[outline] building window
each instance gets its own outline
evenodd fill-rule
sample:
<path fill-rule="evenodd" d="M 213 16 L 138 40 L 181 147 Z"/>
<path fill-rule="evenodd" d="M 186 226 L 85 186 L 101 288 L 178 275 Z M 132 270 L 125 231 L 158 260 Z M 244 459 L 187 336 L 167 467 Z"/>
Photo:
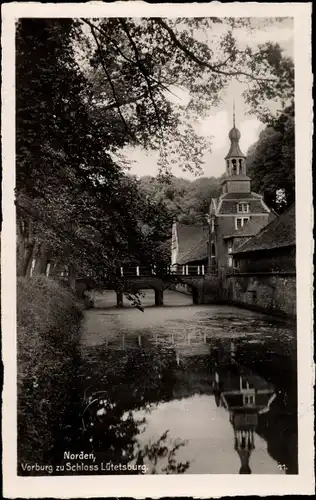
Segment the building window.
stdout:
<path fill-rule="evenodd" d="M 249 217 L 242 217 L 238 218 L 238 216 L 235 220 L 235 229 L 237 230 L 243 227 L 243 226 L 249 219 Z"/>
<path fill-rule="evenodd" d="M 230 255 L 228 258 L 228 266 L 231 267 L 232 267 L 233 263 L 233 259 Z"/>
<path fill-rule="evenodd" d="M 249 395 L 244 395 L 244 404 L 247 405 L 255 405 L 255 395 L 253 394 Z"/>
<path fill-rule="evenodd" d="M 240 389 L 242 390 L 251 388 L 250 387 L 248 381 L 243 377 L 240 377 Z"/>
<path fill-rule="evenodd" d="M 242 203 L 238 203 L 237 207 L 237 211 L 240 213 L 248 213 L 249 211 L 249 205 L 248 203 L 244 203 L 240 202 Z"/>
<path fill-rule="evenodd" d="M 235 259 L 233 259 L 233 265 L 234 269 L 239 269 L 238 261 Z"/>

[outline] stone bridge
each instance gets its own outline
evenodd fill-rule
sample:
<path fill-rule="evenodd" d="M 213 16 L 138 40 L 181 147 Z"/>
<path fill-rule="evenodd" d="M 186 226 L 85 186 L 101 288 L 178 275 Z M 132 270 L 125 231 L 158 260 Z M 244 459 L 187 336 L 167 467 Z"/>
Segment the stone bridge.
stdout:
<path fill-rule="evenodd" d="M 164 290 L 168 289 L 172 289 L 176 290 L 179 285 L 186 285 L 186 288 L 191 292 L 193 303 L 198 304 L 209 303 L 217 300 L 219 288 L 219 281 L 217 276 L 209 272 L 206 266 L 183 266 L 176 268 L 168 268 L 167 272 L 159 273 L 154 269 L 142 268 L 137 266 L 133 268 L 120 268 L 117 279 L 112 281 L 110 279 L 105 286 L 98 286 L 93 289 L 98 290 L 104 289 L 116 291 L 117 299 L 117 307 L 123 307 L 123 297 L 125 292 L 136 292 L 143 289 L 153 289 L 155 293 L 155 306 L 162 306 Z M 77 286 L 81 287 L 81 292 L 86 288 L 79 285 L 88 283 L 86 279 L 79 279 Z"/>

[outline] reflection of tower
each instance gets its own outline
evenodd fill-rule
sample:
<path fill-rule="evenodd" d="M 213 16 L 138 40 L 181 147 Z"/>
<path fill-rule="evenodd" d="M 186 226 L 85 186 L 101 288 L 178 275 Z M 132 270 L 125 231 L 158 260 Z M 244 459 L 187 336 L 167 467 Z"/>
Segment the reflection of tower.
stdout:
<path fill-rule="evenodd" d="M 257 426 L 258 422 L 258 413 L 234 413 L 231 417 L 231 421 L 234 429 L 234 433 L 235 437 L 234 442 L 234 447 L 238 454 L 240 458 L 241 462 L 241 466 L 239 472 L 241 474 L 251 474 L 251 470 L 249 464 L 250 457 L 251 453 L 255 447 L 254 442 L 254 432 Z"/>
<path fill-rule="evenodd" d="M 229 413 L 229 418 L 234 430 L 234 448 L 240 457 L 241 465 L 239 472 L 241 474 L 251 474 L 249 462 L 251 454 L 254 449 L 254 436 L 258 423 L 259 415 L 269 411 L 271 403 L 275 397 L 275 391 L 273 386 L 264 379 L 253 372 L 247 367 L 238 363 L 238 344 L 232 340 L 231 342 L 223 341 L 211 349 L 211 358 L 213 366 L 213 393 L 217 407 L 223 406 Z"/>

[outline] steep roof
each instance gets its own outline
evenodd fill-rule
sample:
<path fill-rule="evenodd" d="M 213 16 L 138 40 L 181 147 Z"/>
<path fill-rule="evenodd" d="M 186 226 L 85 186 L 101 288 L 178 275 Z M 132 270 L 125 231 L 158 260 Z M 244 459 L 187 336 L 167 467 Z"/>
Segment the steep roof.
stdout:
<path fill-rule="evenodd" d="M 224 236 L 224 239 L 230 238 L 247 237 L 254 236 L 259 233 L 260 230 L 266 225 L 264 221 L 260 223 L 251 219 L 245 223 L 242 227 L 236 230 L 232 233 L 228 235 Z"/>
<path fill-rule="evenodd" d="M 207 245 L 209 230 L 208 226 L 197 226 L 181 224 L 177 224 L 177 228 L 178 250 L 179 251 L 177 263 L 182 264 L 199 260 L 204 260 L 207 256 Z"/>
<path fill-rule="evenodd" d="M 194 245 L 189 252 L 185 254 L 180 258 L 178 263 L 183 265 L 188 263 L 191 262 L 201 261 L 207 259 L 208 256 L 207 253 L 208 233 L 205 232 L 205 233 L 198 242 Z"/>
<path fill-rule="evenodd" d="M 238 175 L 228 175 L 224 177 L 221 183 L 222 184 L 228 181 L 243 181 L 248 180 L 246 181 L 251 181 L 251 179 L 249 176 L 242 174 Z"/>
<path fill-rule="evenodd" d="M 265 250 L 290 246 L 294 246 L 296 244 L 295 229 L 295 205 L 292 205 L 288 210 L 265 226 L 258 234 L 239 247 L 235 254 Z"/>
<path fill-rule="evenodd" d="M 246 158 L 244 154 L 242 152 L 240 148 L 239 144 L 237 140 L 233 140 L 230 147 L 229 151 L 225 158 L 226 159 L 233 157 L 237 157 Z"/>
<path fill-rule="evenodd" d="M 240 192 L 242 193 L 226 193 L 222 195 L 221 194 L 221 199 L 226 199 L 241 200 L 239 199 L 246 200 L 257 199 L 261 199 L 261 196 L 257 194 L 252 192 L 248 193 L 244 193 Z"/>
<path fill-rule="evenodd" d="M 249 206 L 249 215 L 254 214 L 266 214 L 270 212 L 266 207 L 261 198 L 257 198 L 247 199 L 247 195 L 243 198 L 240 198 L 240 202 L 246 202 Z M 239 202 L 235 199 L 223 198 L 218 208 L 218 213 L 230 214 L 234 214 L 242 216 L 247 216 L 247 213 L 242 213 L 238 212 L 238 208 L 237 207 Z"/>

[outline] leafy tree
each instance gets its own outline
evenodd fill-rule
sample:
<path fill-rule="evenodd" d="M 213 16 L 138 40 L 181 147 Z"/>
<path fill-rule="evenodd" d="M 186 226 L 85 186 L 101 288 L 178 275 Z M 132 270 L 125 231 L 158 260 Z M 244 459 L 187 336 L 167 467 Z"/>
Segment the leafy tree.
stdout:
<path fill-rule="evenodd" d="M 210 201 L 212 197 L 217 197 L 220 193 L 220 186 L 221 178 L 208 178 L 204 177 L 191 181 L 185 179 L 173 177 L 166 183 L 161 182 L 158 178 L 142 177 L 140 183 L 148 194 L 154 199 L 164 203 L 165 207 L 169 212 L 173 220 L 177 220 L 182 223 L 193 224 L 199 224 L 206 223 L 206 214 L 208 213 Z"/>
<path fill-rule="evenodd" d="M 280 213 L 295 201 L 295 142 L 294 133 L 295 129 L 293 108 L 289 108 L 285 114 L 264 129 L 261 133 L 257 142 L 249 149 L 247 158 L 248 168 L 248 172 L 252 180 L 252 185 L 254 190 L 263 194 L 266 202 L 270 206 Z"/>
<path fill-rule="evenodd" d="M 24 275 L 29 272 L 32 258 L 36 257 L 35 273 L 45 272 L 48 260 L 70 264 L 74 274 L 97 272 L 103 275 L 118 263 L 133 257 L 151 262 L 158 253 L 158 246 L 153 244 L 161 239 L 161 227 L 171 222 L 160 205 L 154 206 L 151 200 L 142 197 L 134 180 L 125 175 L 108 153 L 111 149 L 108 125 L 103 131 L 87 103 L 89 96 L 89 84 L 80 71 L 69 46 L 69 38 L 74 36 L 74 26 L 66 20 L 62 28 L 59 22 L 47 20 L 25 20 L 19 24 L 17 40 L 18 45 L 17 110 L 17 178 L 18 248 L 18 274 Z M 141 228 L 145 223 L 149 227 L 151 245 L 147 244 L 149 237 Z M 120 139 L 114 135 L 117 148 L 120 144 Z M 60 58 L 55 57 L 59 50 Z"/>

